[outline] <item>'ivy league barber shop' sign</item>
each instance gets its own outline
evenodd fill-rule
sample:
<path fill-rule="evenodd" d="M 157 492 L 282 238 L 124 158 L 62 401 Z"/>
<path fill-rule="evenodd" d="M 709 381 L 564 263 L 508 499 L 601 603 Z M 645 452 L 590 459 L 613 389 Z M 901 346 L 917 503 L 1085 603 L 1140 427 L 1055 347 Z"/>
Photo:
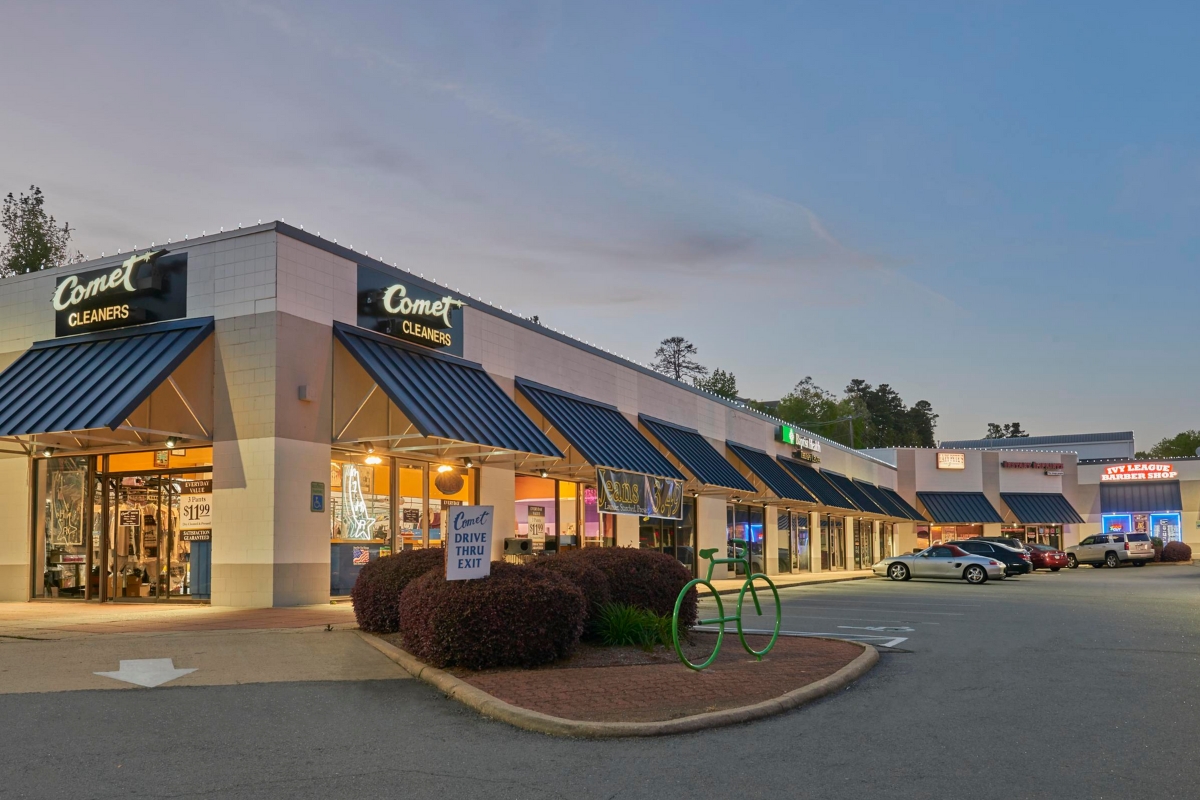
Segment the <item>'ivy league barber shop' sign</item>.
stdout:
<path fill-rule="evenodd" d="M 157 250 L 130 257 L 118 266 L 64 276 L 57 281 L 52 300 L 56 319 L 55 336 L 64 336 L 186 317 L 187 273 L 187 253 L 170 254 L 165 250 Z"/>

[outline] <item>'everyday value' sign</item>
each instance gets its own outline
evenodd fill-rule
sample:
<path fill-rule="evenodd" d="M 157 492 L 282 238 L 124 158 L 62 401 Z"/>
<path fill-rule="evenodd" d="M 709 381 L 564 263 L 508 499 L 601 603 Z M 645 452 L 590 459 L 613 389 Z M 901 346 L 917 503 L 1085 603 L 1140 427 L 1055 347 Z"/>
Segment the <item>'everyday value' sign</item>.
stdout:
<path fill-rule="evenodd" d="M 447 517 L 448 550 L 446 562 L 446 580 L 463 580 L 487 577 L 490 573 L 494 510 L 494 506 L 453 506 L 444 512 Z"/>

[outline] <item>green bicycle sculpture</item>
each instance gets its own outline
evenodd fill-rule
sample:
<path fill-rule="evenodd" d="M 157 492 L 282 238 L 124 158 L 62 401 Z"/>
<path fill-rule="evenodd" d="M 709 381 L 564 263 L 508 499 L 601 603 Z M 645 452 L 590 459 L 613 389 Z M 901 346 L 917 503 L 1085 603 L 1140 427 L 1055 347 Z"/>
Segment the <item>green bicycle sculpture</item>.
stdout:
<path fill-rule="evenodd" d="M 729 540 L 735 555 L 742 553 L 740 557 L 715 559 L 718 548 L 700 550 L 699 557 L 710 560 L 706 577 L 694 579 L 687 584 L 680 593 L 675 606 L 672 624 L 672 633 L 675 650 L 681 661 L 692 670 L 703 670 L 712 664 L 719 654 L 725 631 L 726 622 L 735 622 L 739 638 L 745 650 L 760 660 L 772 649 L 778 638 L 781 620 L 781 608 L 778 592 L 774 584 L 764 573 L 752 573 L 749 543 L 744 540 L 734 539 Z M 685 656 L 680 643 L 679 618 L 680 609 L 688 592 L 698 585 L 705 585 L 709 590 L 717 603 L 718 617 L 697 620 L 697 625 L 719 625 L 715 646 L 711 655 L 702 663 L 694 663 Z M 756 614 L 761 617 L 764 612 L 754 583 L 759 579 L 766 583 L 774 597 L 775 615 L 772 636 L 766 647 L 760 650 L 754 650 L 746 640 L 742 616 L 747 591 L 751 596 Z M 736 616 L 726 616 L 722 599 L 711 582 L 716 565 L 742 565 L 746 578 L 738 595 Z"/>

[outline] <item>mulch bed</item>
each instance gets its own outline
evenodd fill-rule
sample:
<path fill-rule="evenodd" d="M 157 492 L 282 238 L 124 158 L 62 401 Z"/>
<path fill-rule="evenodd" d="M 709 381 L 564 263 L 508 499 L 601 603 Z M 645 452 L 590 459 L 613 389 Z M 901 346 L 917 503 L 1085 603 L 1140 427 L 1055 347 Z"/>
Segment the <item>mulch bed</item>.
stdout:
<path fill-rule="evenodd" d="M 696 673 L 679 663 L 674 651 L 659 647 L 650 653 L 635 647 L 606 648 L 585 644 L 567 661 L 534 669 L 508 669 L 477 672 L 452 668 L 447 671 L 498 698 L 521 707 L 572 720 L 652 722 L 750 705 L 777 697 L 833 674 L 862 653 L 861 647 L 843 641 L 781 636 L 772 651 L 760 662 L 742 648 L 735 633 L 727 631 L 718 660 L 707 669 Z M 690 659 L 700 661 L 710 653 L 713 634 L 695 633 Z M 747 641 L 758 650 L 766 644 L 767 637 L 747 636 Z M 397 635 L 383 637 L 398 646 L 404 647 Z"/>

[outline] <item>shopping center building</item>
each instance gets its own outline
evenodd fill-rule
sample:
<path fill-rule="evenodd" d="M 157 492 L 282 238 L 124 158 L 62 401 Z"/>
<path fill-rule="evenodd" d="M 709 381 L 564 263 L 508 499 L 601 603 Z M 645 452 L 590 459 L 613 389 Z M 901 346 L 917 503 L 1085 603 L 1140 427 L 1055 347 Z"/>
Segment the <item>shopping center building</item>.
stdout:
<path fill-rule="evenodd" d="M 697 570 L 697 550 L 745 539 L 754 567 L 770 574 L 864 568 L 882 555 L 909 548 L 918 512 L 897 490 L 903 469 L 876 455 L 854 451 L 596 348 L 462 293 L 282 223 L 269 223 L 0 280 L 0 599 L 175 601 L 258 607 L 318 603 L 347 594 L 363 564 L 399 550 L 443 545 L 442 511 L 455 504 L 493 505 L 497 532 L 490 557 L 523 560 L 578 547 L 628 546 L 658 549 Z"/>

